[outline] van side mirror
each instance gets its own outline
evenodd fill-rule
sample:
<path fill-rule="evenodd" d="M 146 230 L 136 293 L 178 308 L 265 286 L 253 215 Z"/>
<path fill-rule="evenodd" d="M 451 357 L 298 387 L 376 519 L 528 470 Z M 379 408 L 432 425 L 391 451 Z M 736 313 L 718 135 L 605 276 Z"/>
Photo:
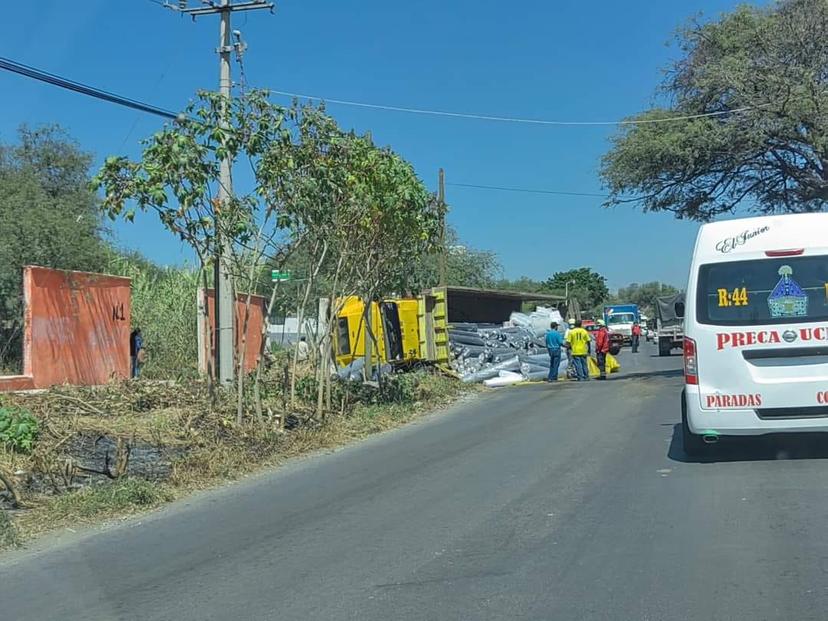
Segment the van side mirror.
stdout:
<path fill-rule="evenodd" d="M 685 306 L 684 302 L 677 302 L 674 304 L 674 308 L 676 317 L 683 318 L 685 313 Z"/>

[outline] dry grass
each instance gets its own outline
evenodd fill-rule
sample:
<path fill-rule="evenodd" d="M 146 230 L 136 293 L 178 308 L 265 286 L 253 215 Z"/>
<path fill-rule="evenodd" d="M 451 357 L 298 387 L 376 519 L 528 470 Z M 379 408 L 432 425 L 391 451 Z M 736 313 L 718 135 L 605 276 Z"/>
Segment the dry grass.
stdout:
<path fill-rule="evenodd" d="M 475 389 L 438 374 L 420 373 L 406 380 L 408 403 L 348 405 L 344 415 L 330 415 L 323 421 L 314 421 L 307 416 L 310 406 L 294 408 L 292 412 L 305 423 L 290 431 L 282 431 L 274 419 L 235 425 L 233 397 L 220 394 L 216 406 L 211 408 L 203 385 L 195 382 L 157 384 L 130 382 L 94 389 L 62 388 L 34 395 L 11 396 L 13 404 L 30 409 L 41 422 L 41 436 L 31 456 L 0 449 L 0 466 L 8 472 L 44 472 L 55 478 L 66 477 L 67 460 L 61 452 L 69 440 L 80 433 L 144 441 L 154 445 L 187 449 L 183 456 L 173 462 L 171 475 L 165 483 L 128 478 L 56 495 L 32 492 L 20 486 L 25 511 L 19 513 L 10 524 L 15 542 L 53 528 L 94 521 L 150 509 L 191 491 L 216 486 L 310 451 L 333 448 L 396 426 L 449 403 L 463 393 Z M 270 407 L 279 412 L 280 396 L 271 395 Z M 0 548 L 5 534 L 0 522 Z"/>
<path fill-rule="evenodd" d="M 0 550 L 19 546 L 21 541 L 17 526 L 15 524 L 5 511 L 0 510 Z"/>

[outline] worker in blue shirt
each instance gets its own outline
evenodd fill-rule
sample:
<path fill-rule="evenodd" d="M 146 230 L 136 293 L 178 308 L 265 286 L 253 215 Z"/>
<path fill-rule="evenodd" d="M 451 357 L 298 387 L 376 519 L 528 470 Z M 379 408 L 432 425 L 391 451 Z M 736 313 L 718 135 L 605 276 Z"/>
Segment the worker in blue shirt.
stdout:
<path fill-rule="evenodd" d="M 550 369 L 547 382 L 558 381 L 558 372 L 561 361 L 561 348 L 564 341 L 563 337 L 558 331 L 558 326 L 557 322 L 551 322 L 550 329 L 546 334 L 545 339 L 546 346 L 550 357 Z"/>

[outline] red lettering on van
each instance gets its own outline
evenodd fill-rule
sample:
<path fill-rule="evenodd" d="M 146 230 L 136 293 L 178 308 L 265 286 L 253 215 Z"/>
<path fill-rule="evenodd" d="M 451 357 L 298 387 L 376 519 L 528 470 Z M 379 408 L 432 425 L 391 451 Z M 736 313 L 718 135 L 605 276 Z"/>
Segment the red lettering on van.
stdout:
<path fill-rule="evenodd" d="M 757 340 L 757 333 L 753 332 L 749 332 L 747 333 L 746 334 L 746 343 L 747 345 L 751 345 L 756 344 Z"/>
<path fill-rule="evenodd" d="M 828 340 L 828 332 L 825 327 L 817 327 L 813 329 L 814 339 L 816 340 Z"/>
<path fill-rule="evenodd" d="M 816 396 L 817 403 L 822 404 L 828 404 L 828 391 L 822 391 L 817 393 L 817 398 Z"/>
<path fill-rule="evenodd" d="M 760 407 L 762 404 L 762 395 L 757 393 L 755 394 L 720 394 L 706 395 L 705 398 L 706 407 L 722 409 L 731 408 Z M 825 394 L 826 403 L 828 403 L 828 390 Z"/>
<path fill-rule="evenodd" d="M 717 333 L 717 349 L 721 351 L 724 347 L 724 345 L 730 343 L 730 334 L 724 333 Z"/>

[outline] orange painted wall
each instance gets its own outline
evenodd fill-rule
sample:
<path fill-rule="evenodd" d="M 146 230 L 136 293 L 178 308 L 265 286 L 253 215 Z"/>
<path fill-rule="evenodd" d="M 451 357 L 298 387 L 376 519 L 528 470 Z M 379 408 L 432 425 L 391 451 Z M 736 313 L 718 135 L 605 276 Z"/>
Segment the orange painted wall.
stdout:
<path fill-rule="evenodd" d="M 32 378 L 33 387 L 42 388 L 58 384 L 91 385 L 104 384 L 112 378 L 125 378 L 129 376 L 130 364 L 129 349 L 131 290 L 131 281 L 127 278 L 81 272 L 66 271 L 31 266 L 24 268 L 25 331 L 24 338 L 24 375 Z"/>
<path fill-rule="evenodd" d="M 253 295 L 251 299 L 247 327 L 247 335 L 245 349 L 244 369 L 249 372 L 256 368 L 258 361 L 258 357 L 262 342 L 262 331 L 265 319 L 266 309 L 266 300 L 263 296 Z M 245 310 L 247 294 L 237 294 L 235 304 L 235 317 L 234 324 L 236 352 L 233 356 L 236 360 L 242 348 L 242 332 L 244 324 Z M 208 289 L 206 296 L 208 319 L 208 324 L 210 332 L 210 348 L 215 346 L 215 331 L 213 327 L 215 298 L 214 290 Z"/>
<path fill-rule="evenodd" d="M 30 390 L 35 388 L 32 376 L 20 375 L 13 375 L 11 376 L 0 376 L 0 392 Z"/>

